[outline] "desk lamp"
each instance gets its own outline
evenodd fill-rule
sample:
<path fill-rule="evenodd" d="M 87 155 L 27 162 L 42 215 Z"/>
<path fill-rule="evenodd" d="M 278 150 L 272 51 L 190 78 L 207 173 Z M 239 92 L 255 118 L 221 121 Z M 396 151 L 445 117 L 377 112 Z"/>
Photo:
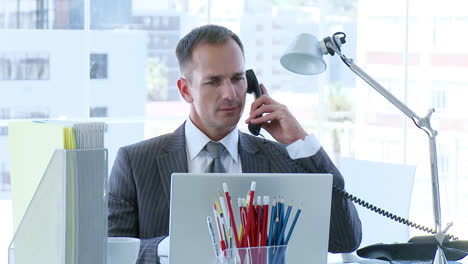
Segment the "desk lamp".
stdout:
<path fill-rule="evenodd" d="M 435 223 L 435 238 L 437 242 L 437 248 L 434 256 L 433 263 L 448 263 L 442 248 L 442 243 L 451 224 L 449 224 L 443 231 L 441 225 L 441 212 L 436 149 L 436 141 L 437 131 L 431 127 L 430 118 L 435 110 L 432 108 L 425 117 L 421 118 L 387 90 L 354 63 L 352 59 L 348 59 L 345 55 L 341 53 L 341 45 L 346 43 L 346 35 L 342 32 L 337 32 L 331 37 L 327 37 L 320 41 L 313 35 L 304 33 L 299 35 L 290 45 L 280 60 L 281 65 L 285 68 L 295 73 L 306 75 L 313 75 L 323 73 L 326 69 L 326 64 L 322 57 L 328 54 L 332 55 L 337 54 L 348 67 L 358 76 L 366 82 L 413 121 L 417 127 L 425 131 L 429 138 L 429 146 L 432 183 L 433 208 Z"/>

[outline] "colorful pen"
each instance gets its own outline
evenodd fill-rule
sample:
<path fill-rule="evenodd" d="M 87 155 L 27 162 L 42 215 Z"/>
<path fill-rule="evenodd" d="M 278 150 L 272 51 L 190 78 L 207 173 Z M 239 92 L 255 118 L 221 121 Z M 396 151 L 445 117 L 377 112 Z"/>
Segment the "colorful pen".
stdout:
<path fill-rule="evenodd" d="M 219 214 L 216 208 L 216 204 L 214 204 L 214 214 L 216 218 L 218 226 L 218 232 L 221 248 L 224 251 L 226 249 L 226 245 L 224 241 L 222 228 L 221 226 L 221 222 L 219 216 Z"/>
<path fill-rule="evenodd" d="M 212 226 L 212 220 L 211 216 L 207 216 L 207 223 L 210 236 L 212 239 L 213 246 L 215 253 L 216 257 L 220 256 L 219 255 L 219 250 L 217 242 L 216 242 Z"/>
<path fill-rule="evenodd" d="M 301 208 L 299 208 L 296 213 L 295 217 L 292 223 L 287 236 L 285 240 L 284 245 L 287 245 L 290 238 L 293 230 L 294 228 L 301 211 Z"/>
<path fill-rule="evenodd" d="M 262 222 L 261 239 L 260 246 L 266 246 L 267 238 L 267 234 L 268 216 L 269 198 L 269 196 L 264 196 L 263 199 L 263 211 Z"/>
<path fill-rule="evenodd" d="M 235 222 L 234 214 L 232 208 L 230 200 L 227 183 L 223 183 L 223 189 L 225 193 L 230 216 L 231 221 L 234 233 L 236 245 L 237 248 L 239 248 L 239 242 L 237 228 Z"/>
<path fill-rule="evenodd" d="M 268 246 L 270 246 L 272 245 L 273 237 L 274 224 L 274 220 L 276 217 L 276 211 L 277 213 L 276 206 L 277 202 L 275 198 L 274 197 L 271 211 L 270 226 L 268 238 Z"/>
<path fill-rule="evenodd" d="M 286 228 L 289 217 L 292 207 L 292 201 L 288 207 L 284 221 L 282 223 L 281 230 L 278 237 L 277 245 L 282 245 L 284 241 L 283 242 L 284 237 L 284 233 Z"/>

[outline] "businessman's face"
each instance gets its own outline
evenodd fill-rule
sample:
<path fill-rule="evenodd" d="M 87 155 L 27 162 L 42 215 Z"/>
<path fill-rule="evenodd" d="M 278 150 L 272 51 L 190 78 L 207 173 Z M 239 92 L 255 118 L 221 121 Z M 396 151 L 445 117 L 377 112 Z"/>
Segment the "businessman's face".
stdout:
<path fill-rule="evenodd" d="M 185 78 L 180 78 L 178 82 L 179 89 L 183 97 L 190 105 L 190 117 L 193 123 L 213 140 L 218 140 L 225 136 L 235 127 L 239 120 L 244 108 L 247 85 L 244 66 L 244 58 L 241 49 L 235 41 L 231 39 L 221 44 L 200 44 L 193 49 L 191 63 L 188 65 Z"/>

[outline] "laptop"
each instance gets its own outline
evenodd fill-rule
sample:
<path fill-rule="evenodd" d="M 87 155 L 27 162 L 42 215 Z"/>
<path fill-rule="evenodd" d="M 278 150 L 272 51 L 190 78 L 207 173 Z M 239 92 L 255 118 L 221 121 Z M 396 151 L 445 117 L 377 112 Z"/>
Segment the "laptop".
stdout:
<path fill-rule="evenodd" d="M 297 209 L 301 207 L 301 212 L 288 244 L 286 260 L 288 264 L 311 263 L 327 263 L 331 199 L 332 191 L 332 174 L 295 174 L 273 173 L 235 174 L 225 173 L 221 174 L 207 173 L 173 173 L 171 181 L 170 217 L 169 233 L 170 235 L 169 264 L 181 264 L 194 263 L 213 264 L 217 262 L 207 224 L 207 216 L 213 217 L 213 205 L 219 189 L 223 192 L 223 183 L 227 183 L 232 201 L 232 206 L 236 219 L 236 226 L 240 226 L 239 212 L 237 201 L 238 197 L 245 197 L 250 188 L 252 180 L 256 182 L 255 196 L 270 196 L 270 213 L 273 197 L 280 197 L 285 199 L 285 208 L 292 200 L 293 206 L 286 230 L 288 231 Z M 212 221 L 216 239 L 218 238 L 215 221 Z"/>

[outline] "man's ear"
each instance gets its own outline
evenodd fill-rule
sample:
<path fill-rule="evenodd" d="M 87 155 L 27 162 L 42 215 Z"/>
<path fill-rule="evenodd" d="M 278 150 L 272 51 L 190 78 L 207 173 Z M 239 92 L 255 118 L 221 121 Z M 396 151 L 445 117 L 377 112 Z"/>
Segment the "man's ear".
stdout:
<path fill-rule="evenodd" d="M 181 95 L 187 103 L 191 103 L 193 100 L 192 96 L 190 92 L 188 80 L 186 80 L 186 79 L 182 77 L 178 79 L 177 84 L 179 91 Z"/>

